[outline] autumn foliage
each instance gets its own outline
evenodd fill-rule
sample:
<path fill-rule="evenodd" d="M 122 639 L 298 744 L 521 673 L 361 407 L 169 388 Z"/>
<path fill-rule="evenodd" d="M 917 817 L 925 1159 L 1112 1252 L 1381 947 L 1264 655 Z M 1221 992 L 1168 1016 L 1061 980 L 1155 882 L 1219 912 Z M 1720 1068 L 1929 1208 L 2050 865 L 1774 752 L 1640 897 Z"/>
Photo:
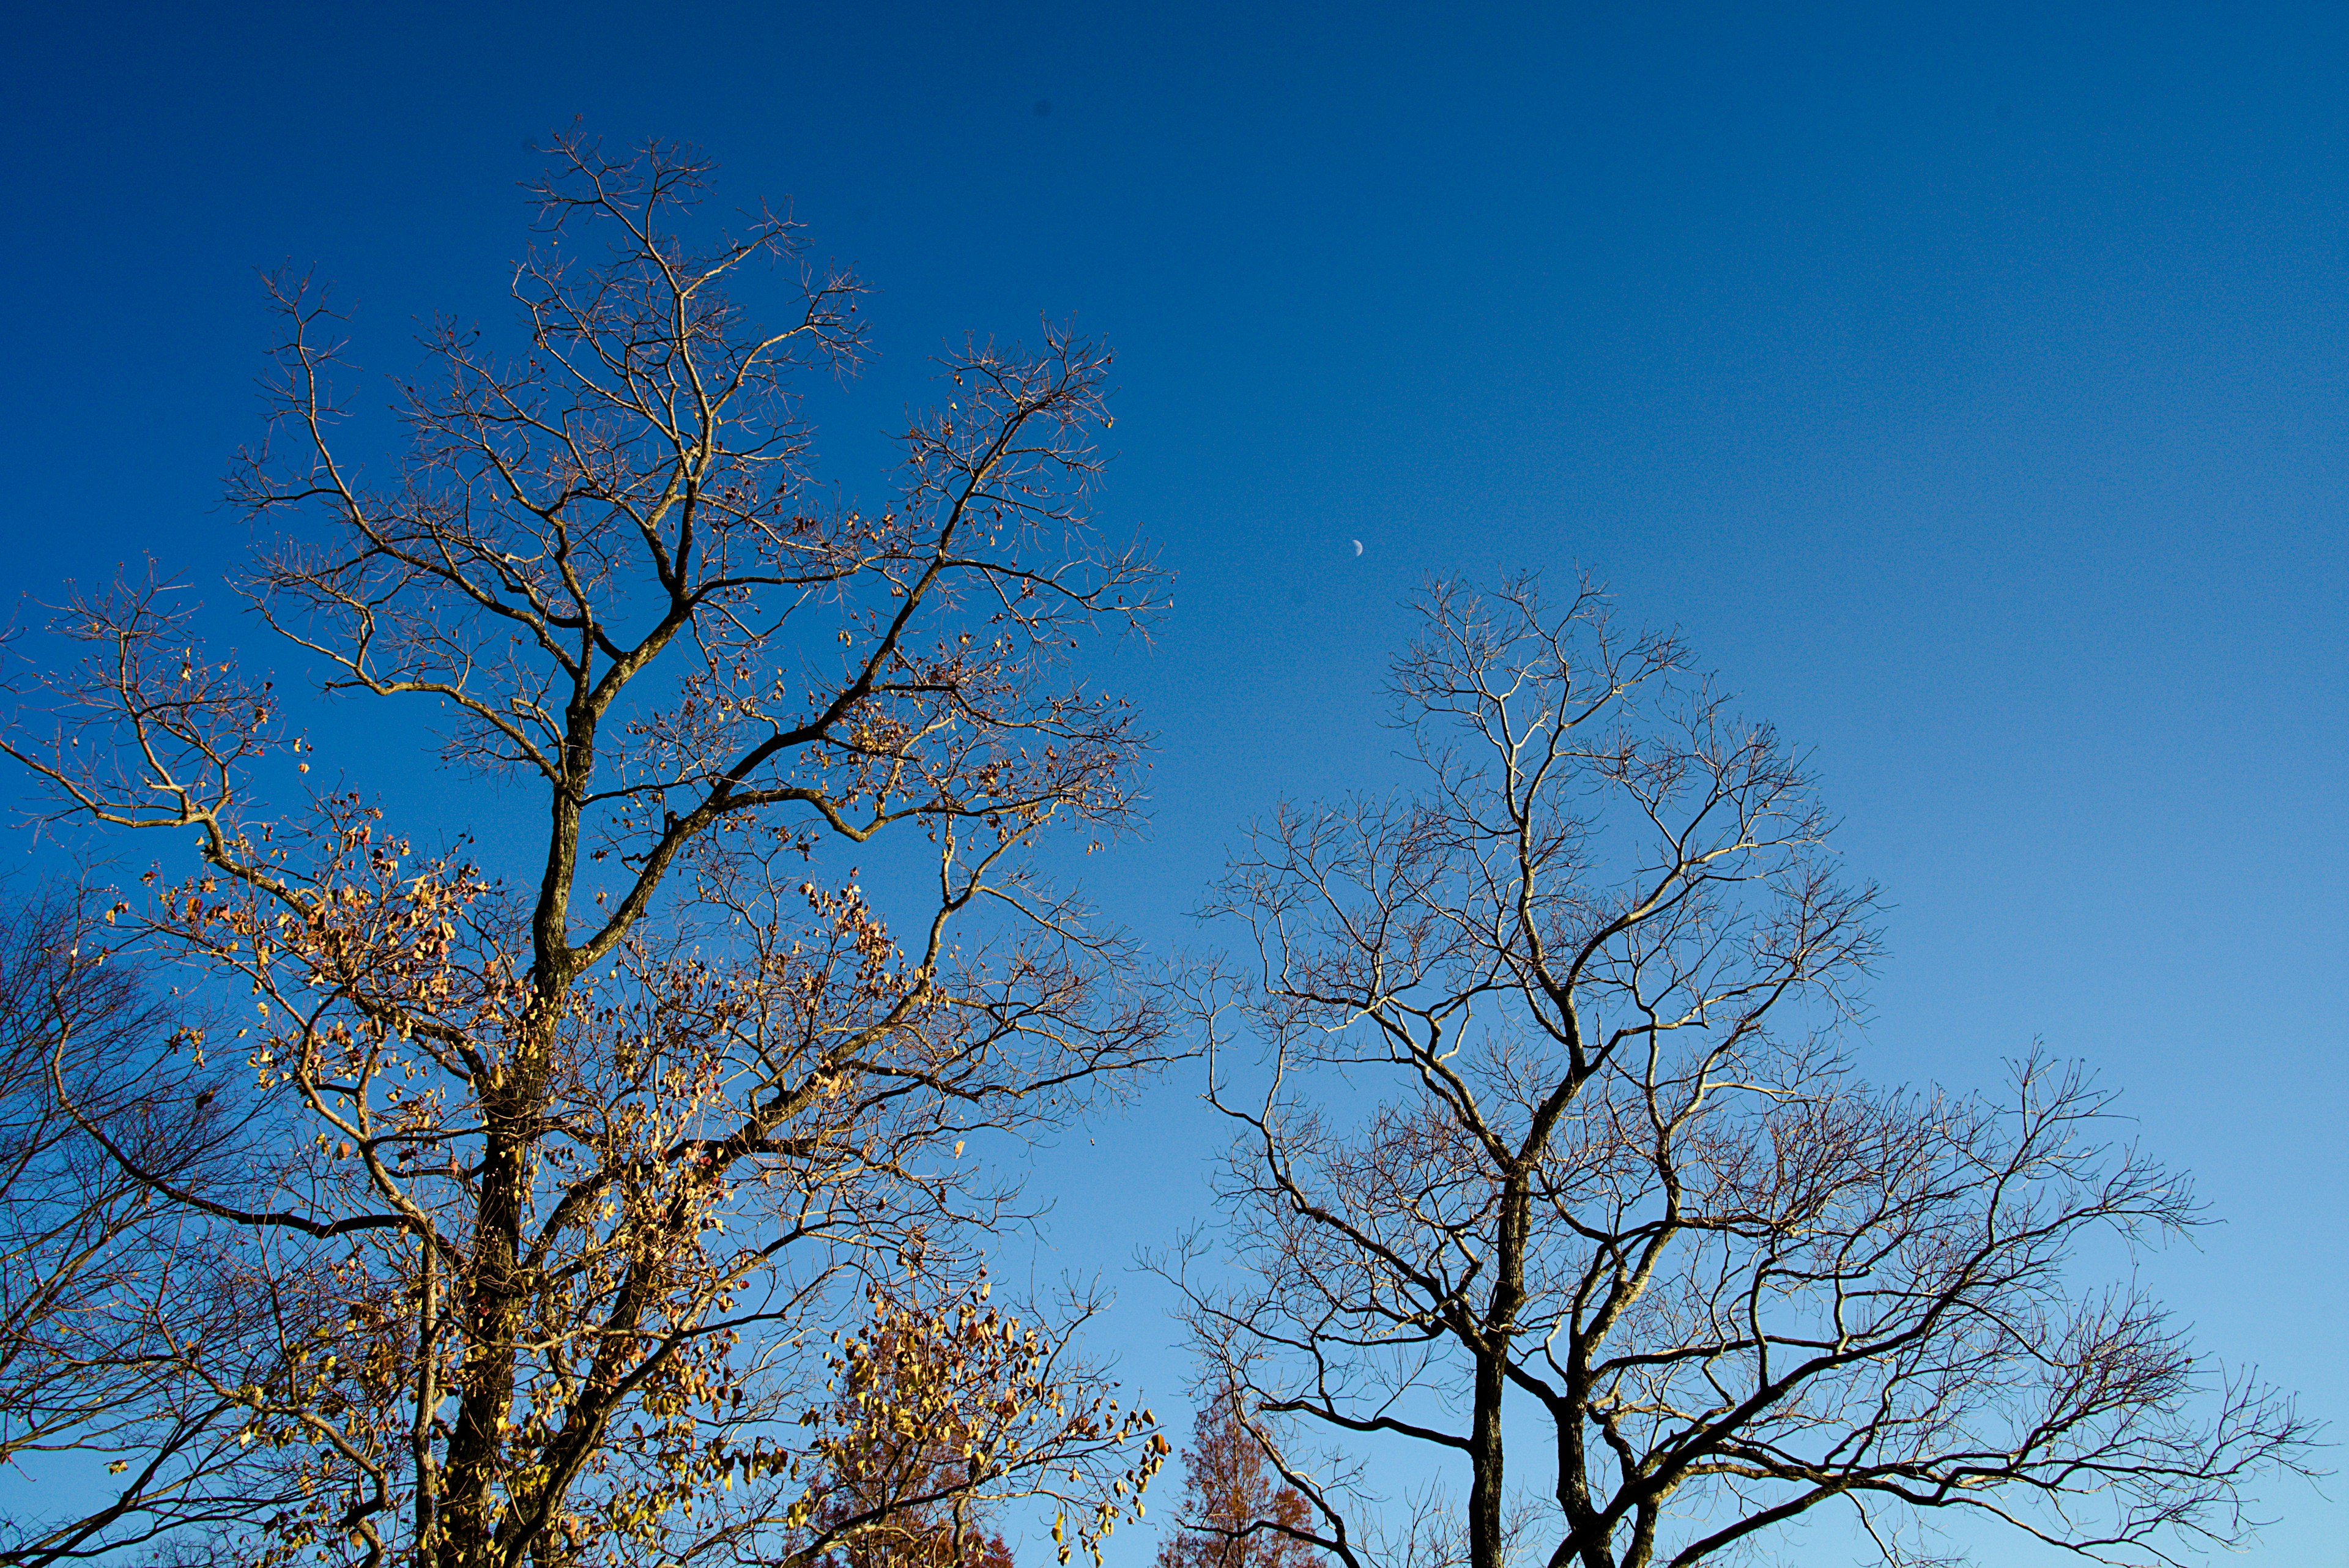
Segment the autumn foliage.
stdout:
<path fill-rule="evenodd" d="M 1185 1490 L 1175 1532 L 1160 1545 L 1156 1568 L 1319 1568 L 1323 1559 L 1306 1540 L 1311 1521 L 1306 1499 L 1275 1474 L 1267 1448 L 1245 1418 L 1244 1393 L 1234 1386 L 1216 1388 L 1199 1410 L 1192 1441 L 1183 1451 Z"/>
<path fill-rule="evenodd" d="M 852 373 L 865 352 L 857 279 L 809 263 L 789 217 L 757 208 L 730 234 L 698 223 L 707 162 L 665 143 L 617 158 L 571 134 L 532 193 L 542 227 L 513 275 L 514 343 L 443 322 L 427 333 L 431 370 L 397 387 L 408 444 L 386 465 L 343 451 L 343 324 L 313 280 L 279 276 L 270 438 L 243 455 L 231 488 L 258 542 L 231 587 L 311 686 L 367 712 L 366 744 L 321 742 L 295 687 L 206 645 L 185 597 L 151 576 L 74 598 L 5 748 L 48 793 L 52 818 L 115 836 L 160 833 L 154 865 L 107 913 L 119 962 L 166 965 L 191 1010 L 161 1067 L 212 1075 L 226 1180 L 181 1181 L 104 1092 L 68 1090 L 62 1110 L 249 1305 L 235 1335 L 185 1334 L 167 1349 L 171 1387 L 200 1391 L 251 1481 L 210 1524 L 243 1556 L 447 1567 L 905 1559 L 946 1519 L 957 1555 L 973 1510 L 1031 1498 L 1081 1551 L 1133 1511 L 1161 1450 L 1065 1343 L 1072 1321 L 1011 1317 L 963 1298 L 1011 1193 L 971 1144 L 1012 1147 L 1164 1056 L 1164 1022 L 1120 937 L 1040 874 L 1045 842 L 1098 845 L 1130 821 L 1133 716 L 1071 668 L 1085 641 L 1148 617 L 1157 579 L 1138 550 L 1102 543 L 1085 516 L 1110 356 L 1049 326 L 1034 351 L 974 340 L 939 363 L 941 406 L 909 414 L 888 498 L 870 508 L 812 485 L 795 376 Z M 404 732 L 440 755 L 433 790 L 402 797 L 365 774 Z M 946 1448 L 907 1454 L 891 1435 L 915 1418 Z M 154 1501 L 128 1491 L 102 1548 Z"/>
<path fill-rule="evenodd" d="M 823 1481 L 808 1499 L 812 1519 L 843 1542 L 826 1559 L 837 1568 L 1010 1568 L 1010 1551 L 996 1526 L 1005 1497 L 987 1479 L 1022 1471 L 1037 1455 L 1136 1450 L 1137 1457 L 1082 1520 L 1058 1513 L 1050 1529 L 1058 1561 L 1067 1563 L 1076 1542 L 1105 1534 L 1129 1499 L 1138 1500 L 1169 1449 L 1146 1411 L 1124 1410 L 1102 1392 L 1074 1393 L 1061 1366 L 1067 1341 L 990 1303 L 984 1280 L 942 1308 L 919 1308 L 874 1290 L 865 1324 L 835 1355 L 831 1408 L 810 1413 L 811 1424 L 829 1428 L 816 1445 Z"/>

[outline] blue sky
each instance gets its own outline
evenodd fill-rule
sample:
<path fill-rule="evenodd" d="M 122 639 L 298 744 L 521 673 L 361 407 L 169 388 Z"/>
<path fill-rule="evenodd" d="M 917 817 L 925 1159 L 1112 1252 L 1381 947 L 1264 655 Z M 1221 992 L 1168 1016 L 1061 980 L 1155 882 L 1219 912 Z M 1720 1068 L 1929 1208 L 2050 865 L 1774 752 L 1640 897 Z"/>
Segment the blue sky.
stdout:
<path fill-rule="evenodd" d="M 881 430 L 922 389 L 923 358 L 948 335 L 1068 315 L 1120 346 L 1117 461 L 1102 514 L 1158 545 L 1177 603 L 1154 648 L 1118 661 L 1160 736 L 1153 832 L 1097 866 L 1096 893 L 1156 944 L 1173 942 L 1238 821 L 1273 799 L 1392 781 L 1378 691 L 1406 592 L 1427 573 L 1588 566 L 1613 584 L 1628 619 L 1676 624 L 1750 707 L 1811 748 L 1851 861 L 1894 905 L 1866 1060 L 1876 1075 L 1982 1084 L 2035 1035 L 2123 1087 L 2147 1145 L 2194 1170 L 2222 1226 L 2146 1267 L 2215 1347 L 2302 1388 L 2317 1414 L 2349 1420 L 2342 1110 L 2349 496 L 2349 12 L 2282 4 L 2251 6 L 1398 8 L 1050 6 L 19 7 L 0 78 L 17 240 L 0 253 L 9 354 L 0 400 L 11 587 L 42 597 L 148 551 L 192 575 L 218 568 L 240 534 L 215 504 L 225 455 L 251 434 L 264 323 L 252 269 L 293 259 L 338 279 L 369 369 L 406 369 L 412 317 L 493 315 L 521 231 L 524 143 L 578 114 L 610 138 L 684 137 L 719 158 L 723 198 L 792 198 L 818 253 L 854 261 L 874 284 L 878 363 L 825 417 L 826 478 L 878 490 Z M 1040 1263 L 1112 1272 L 1126 1302 L 1114 1331 L 1129 1375 L 1165 1395 L 1183 1374 L 1149 1286 L 1117 1272 L 1198 1207 L 1206 1131 L 1180 1084 L 1040 1162 L 1039 1184 L 1061 1195 Z M 2266 1562 L 2341 1563 L 2342 1507 L 2302 1487 L 2276 1491 Z"/>

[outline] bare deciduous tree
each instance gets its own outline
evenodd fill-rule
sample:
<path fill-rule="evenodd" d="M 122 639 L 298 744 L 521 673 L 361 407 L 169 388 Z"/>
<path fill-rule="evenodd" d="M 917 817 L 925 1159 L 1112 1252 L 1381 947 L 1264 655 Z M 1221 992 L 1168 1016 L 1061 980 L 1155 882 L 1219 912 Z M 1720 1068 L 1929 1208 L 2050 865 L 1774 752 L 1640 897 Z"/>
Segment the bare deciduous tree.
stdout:
<path fill-rule="evenodd" d="M 214 1107 L 221 1077 L 167 1057 L 182 1021 L 129 964 L 109 961 L 106 934 L 83 898 L 51 888 L 0 910 L 0 1462 L 39 1484 L 25 1489 L 26 1507 L 0 1521 L 0 1563 L 33 1567 L 159 1549 L 172 1533 L 243 1521 L 287 1501 L 283 1471 L 238 1440 L 243 1407 L 184 1371 L 181 1351 L 201 1341 L 222 1366 L 267 1350 L 250 1292 L 205 1217 L 168 1202 L 109 1157 L 76 1117 L 74 1107 L 179 1188 L 219 1194 L 236 1183 L 237 1131 Z"/>
<path fill-rule="evenodd" d="M 1129 711 L 1064 672 L 1083 638 L 1144 615 L 1156 578 L 1140 555 L 1102 545 L 1084 519 L 1109 355 L 1058 330 L 1033 354 L 976 342 L 943 361 L 947 405 L 910 421 L 895 499 L 874 514 L 812 489 L 790 376 L 854 369 L 863 346 L 853 277 L 804 268 L 792 223 L 768 211 L 704 251 L 677 238 L 708 166 L 666 144 L 616 161 L 571 135 L 533 195 L 558 239 L 516 269 L 526 340 L 510 359 L 451 323 L 430 329 L 431 376 L 400 389 L 408 455 L 372 486 L 336 444 L 337 321 L 307 281 L 282 279 L 272 442 L 239 465 L 233 497 L 256 519 L 306 518 L 305 532 L 262 545 L 242 590 L 328 694 L 439 725 L 442 798 L 399 807 L 324 775 L 273 685 L 201 645 L 170 594 L 136 584 L 74 602 L 60 625 L 86 657 L 47 678 L 55 730 L 20 722 L 6 748 L 51 790 L 61 815 L 195 842 L 191 868 L 160 868 L 114 912 L 139 941 L 235 998 L 243 1026 L 187 1044 L 245 1061 L 234 1116 L 270 1131 L 265 1163 L 233 1200 L 178 1183 L 140 1144 L 104 1141 L 146 1196 L 233 1233 L 279 1355 L 265 1374 L 187 1346 L 183 1372 L 243 1406 L 238 1439 L 280 1455 L 301 1499 L 267 1521 L 259 1552 L 438 1565 L 812 1562 L 886 1523 L 885 1511 L 824 1515 L 838 1441 L 825 1335 L 977 1334 L 950 1304 L 1007 1198 L 965 1140 L 1024 1137 L 1162 1052 L 1163 1023 L 1117 939 L 1039 878 L 1036 844 L 1051 832 L 1099 838 L 1126 823 L 1137 737 Z M 1137 1414 L 1045 1429 L 1032 1412 L 1107 1399 L 1058 1341 L 1045 1361 L 997 1366 L 1023 1391 L 963 1431 L 961 1488 L 1048 1498 L 1088 1549 L 1132 1506 L 1161 1449 Z M 732 292 L 770 265 L 800 286 L 790 320 L 761 327 Z M 861 1282 L 890 1276 L 916 1248 L 926 1286 L 860 1330 Z M 832 846 L 870 857 L 886 897 L 830 866 Z M 517 818 L 479 839 L 449 825 Z"/>
<path fill-rule="evenodd" d="M 1869 893 L 1837 881 L 1810 781 L 1770 730 L 1739 721 L 1670 637 L 1618 637 L 1588 587 L 1557 611 L 1522 580 L 1488 597 L 1439 586 L 1393 688 L 1427 785 L 1412 798 L 1280 810 L 1237 856 L 1215 907 L 1255 940 L 1245 978 L 1199 994 L 1217 1047 L 1210 1097 L 1238 1127 L 1226 1198 L 1240 1265 L 1234 1281 L 1195 1275 L 1194 1318 L 1257 1406 L 1350 1448 L 1394 1442 L 1464 1467 L 1467 1561 L 1495 1568 L 1537 1542 L 1553 1568 L 1693 1564 L 1827 1503 L 1849 1504 L 1889 1562 L 1916 1561 L 1935 1519 L 1985 1515 L 2095 1561 L 2152 1561 L 2244 1534 L 2243 1483 L 2303 1455 L 2309 1429 L 2282 1398 L 2199 1361 L 2158 1304 L 2130 1287 L 2076 1287 L 2074 1256 L 2092 1238 L 2157 1239 L 2196 1220 L 2185 1184 L 2111 1135 L 2106 1097 L 2076 1072 L 2026 1059 L 2004 1099 L 1870 1088 L 1836 1044 L 1854 984 L 1877 950 Z M 1299 1535 L 1355 1567 L 1372 1559 L 1362 1501 L 1293 1443 L 1281 1468 L 1317 1509 Z M 1548 1508 L 1509 1528 L 1505 1409 L 1547 1433 L 1530 1471 Z M 1236 1046 L 1250 1034 L 1269 1052 L 1269 1083 L 1243 1094 Z"/>

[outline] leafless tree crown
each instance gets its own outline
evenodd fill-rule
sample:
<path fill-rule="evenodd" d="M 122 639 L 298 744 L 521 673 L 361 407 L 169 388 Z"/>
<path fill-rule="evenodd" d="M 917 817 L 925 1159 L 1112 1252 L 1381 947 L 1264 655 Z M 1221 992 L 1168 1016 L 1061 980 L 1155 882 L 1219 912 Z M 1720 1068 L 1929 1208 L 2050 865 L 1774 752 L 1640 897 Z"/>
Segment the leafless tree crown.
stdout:
<path fill-rule="evenodd" d="M 1811 780 L 1770 729 L 1740 720 L 1671 637 L 1619 635 L 1588 585 L 1559 607 L 1523 579 L 1487 596 L 1438 585 L 1393 688 L 1422 786 L 1409 797 L 1280 808 L 1237 853 L 1213 909 L 1248 937 L 1247 963 L 1195 995 L 1215 1046 L 1211 1099 L 1238 1128 L 1226 1196 L 1238 1269 L 1190 1273 L 1194 1323 L 1261 1413 L 1259 1436 L 1316 1511 L 1299 1536 L 1355 1568 L 1383 1559 L 1356 1480 L 1364 1445 L 1400 1444 L 1465 1467 L 1461 1556 L 1484 1568 L 1540 1552 L 1554 1568 L 1694 1564 L 1829 1502 L 1848 1505 L 1890 1562 L 1919 1561 L 1951 1511 L 1990 1516 L 2095 1561 L 2164 1561 L 2199 1542 L 2239 1540 L 2245 1479 L 2301 1456 L 2309 1431 L 2283 1400 L 2199 1362 L 2157 1304 L 2129 1288 L 2080 1291 L 2066 1266 L 2088 1237 L 2156 1238 L 2194 1220 L 2184 1185 L 2110 1134 L 2106 1097 L 2077 1073 L 2032 1056 L 2002 1099 L 1872 1089 L 1847 1068 L 1837 1041 L 1877 945 L 1871 891 L 1838 878 Z M 1547 1437 L 1535 1460 L 1505 1469 L 1505 1408 L 1531 1412 Z M 1403 1557 L 1448 1560 L 1443 1531 L 1402 1532 Z M 1264 1049 L 1260 1085 L 1239 1046 Z"/>
<path fill-rule="evenodd" d="M 209 1365 L 247 1383 L 270 1368 L 269 1299 L 204 1218 L 171 1202 L 112 1158 L 81 1125 L 87 1117 L 177 1188 L 224 1197 L 247 1186 L 240 1143 L 218 1104 L 225 1073 L 157 1059 L 187 1019 L 128 965 L 109 961 L 109 932 L 86 899 L 61 889 L 11 890 L 0 912 L 0 1458 L 18 1478 L 18 1505 L 0 1519 L 0 1561 L 30 1568 L 105 1558 L 170 1559 L 180 1538 L 243 1525 L 298 1500 L 285 1475 L 239 1440 L 246 1407 L 223 1386 L 192 1371 L 188 1352 L 202 1345 Z"/>

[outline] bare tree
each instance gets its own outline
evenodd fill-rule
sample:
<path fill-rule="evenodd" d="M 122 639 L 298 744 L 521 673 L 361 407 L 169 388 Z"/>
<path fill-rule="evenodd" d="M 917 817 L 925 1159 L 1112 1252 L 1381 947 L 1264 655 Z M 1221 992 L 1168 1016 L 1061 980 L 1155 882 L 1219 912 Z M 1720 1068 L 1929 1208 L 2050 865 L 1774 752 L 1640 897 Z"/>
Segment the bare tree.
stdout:
<path fill-rule="evenodd" d="M 180 1188 L 220 1193 L 233 1185 L 239 1131 L 214 1108 L 221 1075 L 197 1069 L 170 1049 L 182 1020 L 132 966 L 113 956 L 84 898 L 53 888 L 0 906 L 0 1460 L 36 1483 L 22 1489 L 28 1506 L 0 1521 L 0 1563 L 52 1565 L 130 1551 L 154 1552 L 171 1532 L 230 1525 L 285 1503 L 284 1475 L 237 1438 L 243 1407 L 182 1375 L 179 1350 L 202 1341 L 222 1366 L 256 1349 L 254 1303 L 205 1217 L 170 1203 L 109 1157 L 68 1107 L 74 1106 Z"/>
<path fill-rule="evenodd" d="M 1984 1515 L 2096 1562 L 2169 1561 L 2199 1542 L 2240 1540 L 2246 1479 L 2300 1460 L 2310 1431 L 2284 1399 L 2199 1361 L 2158 1304 L 2130 1287 L 2077 1288 L 2072 1259 L 2092 1237 L 2153 1240 L 2195 1220 L 2186 1186 L 2109 1132 L 2108 1098 L 2077 1073 L 2030 1057 L 2003 1099 L 1871 1089 L 1845 1064 L 1836 1040 L 1876 944 L 1869 891 L 1839 883 L 1826 851 L 1829 826 L 1799 764 L 1768 729 L 1739 721 L 1671 637 L 1619 637 L 1588 586 L 1559 610 L 1521 580 L 1487 597 L 1438 586 L 1393 688 L 1426 787 L 1409 798 L 1280 810 L 1237 857 L 1214 908 L 1254 939 L 1246 977 L 1199 993 L 1216 1048 L 1210 1098 L 1239 1128 L 1226 1191 L 1237 1273 L 1193 1275 L 1194 1320 L 1259 1409 L 1306 1423 L 1342 1451 L 1389 1443 L 1466 1468 L 1466 1560 L 1496 1568 L 1537 1539 L 1553 1568 L 1693 1564 L 1827 1503 L 1848 1504 L 1889 1562 L 1918 1561 L 1931 1520 Z M 1364 1501 L 1299 1448 L 1280 1466 L 1317 1511 L 1299 1535 L 1356 1568 L 1371 1560 Z M 1530 1471 L 1551 1510 L 1510 1529 L 1504 1409 L 1526 1410 L 1548 1434 Z M 1262 1094 L 1243 1093 L 1237 1042 L 1252 1035 L 1269 1054 Z"/>
<path fill-rule="evenodd" d="M 186 1041 L 245 1063 L 234 1116 L 274 1130 L 263 1166 L 234 1201 L 181 1185 L 86 1105 L 80 1121 L 150 1197 L 236 1233 L 279 1358 L 265 1376 L 189 1346 L 184 1374 L 243 1407 L 238 1440 L 281 1455 L 302 1501 L 268 1520 L 256 1552 L 445 1565 L 816 1561 L 886 1518 L 821 1513 L 838 1456 L 827 1334 L 911 1334 L 901 1314 L 860 1330 L 863 1289 L 916 1251 L 936 1334 L 1009 1197 L 965 1140 L 1024 1137 L 1160 1054 L 1164 1029 L 1119 939 L 1040 878 L 1036 846 L 1055 831 L 1097 840 L 1126 824 L 1138 735 L 1127 709 L 1064 672 L 1083 638 L 1146 615 L 1156 580 L 1143 556 L 1102 545 L 1085 521 L 1109 354 L 1056 329 L 1033 354 L 977 341 L 942 361 L 946 405 L 910 421 L 895 498 L 875 514 L 813 490 L 791 376 L 854 369 L 863 348 L 855 279 L 803 265 L 793 223 L 766 210 L 703 250 L 678 239 L 709 165 L 662 143 L 618 160 L 566 135 L 533 199 L 561 246 L 532 251 L 512 282 L 527 337 L 511 358 L 450 322 L 429 332 L 432 374 L 400 389 L 408 453 L 372 486 L 336 444 L 337 321 L 308 281 L 281 277 L 272 441 L 239 464 L 233 500 L 305 531 L 262 544 L 241 590 L 327 694 L 439 726 L 440 797 L 399 808 L 324 774 L 274 685 L 202 646 L 173 595 L 150 583 L 75 600 L 59 625 L 85 651 L 6 742 L 68 818 L 195 842 L 191 867 L 160 867 L 114 910 L 124 929 L 234 999 L 242 1026 Z M 1088 1549 L 1132 1506 L 1161 1451 L 1139 1413 L 1042 1432 L 1031 1409 L 1105 1400 L 1099 1380 L 1056 1350 L 1038 1386 L 966 1429 L 962 1487 L 1047 1498 Z M 798 296 L 781 327 L 760 327 L 730 292 L 775 265 Z M 524 825 L 478 839 L 451 827 L 522 798 Z M 831 865 L 833 846 L 870 857 L 885 892 Z"/>

